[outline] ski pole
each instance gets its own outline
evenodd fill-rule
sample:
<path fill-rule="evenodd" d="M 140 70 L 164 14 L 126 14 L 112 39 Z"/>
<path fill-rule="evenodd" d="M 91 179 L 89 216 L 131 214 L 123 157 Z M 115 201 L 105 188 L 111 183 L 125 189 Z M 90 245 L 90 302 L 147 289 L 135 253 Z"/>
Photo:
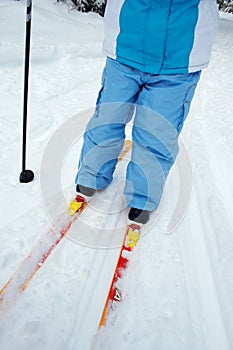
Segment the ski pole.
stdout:
<path fill-rule="evenodd" d="M 28 94 L 28 89 L 29 71 L 30 49 L 31 24 L 32 2 L 32 0 L 27 0 L 26 23 L 26 27 L 25 50 L 25 56 L 24 79 L 24 91 L 23 114 L 23 129 L 22 152 L 22 170 L 20 174 L 19 181 L 22 183 L 27 183 L 32 181 L 34 177 L 34 173 L 30 170 L 26 170 L 26 153 L 27 131 L 27 116 Z"/>

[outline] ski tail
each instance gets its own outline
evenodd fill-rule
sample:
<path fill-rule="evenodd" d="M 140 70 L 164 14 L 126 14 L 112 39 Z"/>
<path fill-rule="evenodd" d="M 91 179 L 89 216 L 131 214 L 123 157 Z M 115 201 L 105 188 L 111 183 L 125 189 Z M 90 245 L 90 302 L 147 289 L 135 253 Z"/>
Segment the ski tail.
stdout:
<path fill-rule="evenodd" d="M 106 325 L 107 320 L 110 310 L 114 308 L 116 304 L 122 301 L 122 292 L 119 286 L 119 283 L 123 275 L 127 268 L 132 250 L 133 250 L 137 243 L 140 237 L 141 226 L 136 223 L 132 223 L 127 225 L 122 245 L 120 249 L 119 256 L 117 261 L 108 293 L 103 310 L 99 324 L 99 329 Z"/>
<path fill-rule="evenodd" d="M 8 306 L 14 303 L 14 301 L 18 295 L 25 291 L 30 282 L 37 272 L 44 264 L 47 259 L 53 251 L 58 245 L 66 234 L 71 226 L 77 219 L 88 205 L 84 201 L 82 205 L 76 214 L 76 215 L 64 223 L 64 221 L 61 228 L 54 226 L 45 234 L 42 237 L 35 245 L 32 249 L 29 255 L 24 259 L 15 272 L 12 276 L 0 291 L 0 305 L 2 303 Z"/>
<path fill-rule="evenodd" d="M 69 207 L 68 212 L 64 214 L 59 218 L 59 222 L 55 225 L 46 233 L 42 237 L 35 245 L 28 256 L 23 260 L 21 264 L 12 276 L 0 291 L 0 306 L 3 304 L 8 305 L 13 304 L 14 301 L 19 294 L 25 291 L 30 282 L 38 270 L 42 267 L 49 256 L 62 240 L 69 230 L 71 226 L 80 216 L 87 206 L 88 202 L 83 199 L 75 197 L 74 207 Z M 118 163 L 122 161 L 127 153 L 131 150 L 132 144 L 132 140 L 126 140 L 118 159 Z"/>

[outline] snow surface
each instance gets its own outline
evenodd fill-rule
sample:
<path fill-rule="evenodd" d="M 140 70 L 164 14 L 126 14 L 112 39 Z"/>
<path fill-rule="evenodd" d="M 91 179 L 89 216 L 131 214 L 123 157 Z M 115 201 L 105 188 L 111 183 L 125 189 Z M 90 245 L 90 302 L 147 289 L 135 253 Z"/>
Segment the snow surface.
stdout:
<path fill-rule="evenodd" d="M 209 69 L 204 72 L 182 135 L 192 167 L 192 196 L 184 221 L 170 234 L 166 233 L 167 223 L 173 207 L 179 185 L 177 171 L 175 167 L 169 176 L 162 213 L 159 219 L 152 219 L 137 247 L 124 280 L 127 292 L 116 313 L 111 313 L 108 325 L 94 339 L 117 252 L 116 246 L 124 224 L 126 210 L 122 194 L 126 161 L 119 165 L 113 184 L 105 191 L 94 199 L 92 204 L 73 228 L 68 239 L 62 241 L 35 276 L 28 287 L 8 309 L 0 310 L 0 348 L 6 350 L 47 350 L 85 350 L 91 348 L 109 350 L 137 350 L 143 348 L 147 350 L 227 350 L 233 348 L 233 179 L 232 175 L 233 165 L 233 103 L 232 99 L 233 83 L 233 23 L 231 15 L 224 14 L 220 21 L 220 26 Z M 0 287 L 1 289 L 37 241 L 51 227 L 51 218 L 48 214 L 48 205 L 54 202 L 53 192 L 46 200 L 46 207 L 43 200 L 47 193 L 42 186 L 47 174 L 44 167 L 44 161 L 50 150 L 50 141 L 60 129 L 62 146 L 68 137 L 64 126 L 67 121 L 69 131 L 71 118 L 76 115 L 80 124 L 76 140 L 67 148 L 62 164 L 61 186 L 68 201 L 72 188 L 80 147 L 80 135 L 95 103 L 105 59 L 101 50 L 103 31 L 102 19 L 94 14 L 81 14 L 47 0 L 33 0 L 32 42 L 30 76 L 28 148 L 28 167 L 35 171 L 35 180 L 29 184 L 19 184 L 21 149 L 25 13 L 25 1 L 0 0 L 0 98 L 1 124 L 0 141 L 1 153 L 0 160 L 1 224 Z M 59 160 L 60 147 L 51 161 Z M 115 226 L 117 234 L 111 235 Z M 110 244 L 112 249 L 103 249 Z"/>

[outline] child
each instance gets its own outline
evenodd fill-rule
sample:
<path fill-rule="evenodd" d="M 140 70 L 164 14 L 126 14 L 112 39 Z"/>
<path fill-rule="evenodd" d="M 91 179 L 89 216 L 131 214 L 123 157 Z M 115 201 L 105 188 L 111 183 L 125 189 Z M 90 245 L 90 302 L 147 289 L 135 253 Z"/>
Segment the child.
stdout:
<path fill-rule="evenodd" d="M 89 122 L 85 133 L 76 182 L 76 191 L 89 198 L 94 194 L 96 190 L 102 190 L 111 183 L 118 156 L 123 146 L 125 135 L 125 126 L 135 115 L 132 135 L 132 157 L 127 168 L 125 191 L 124 191 L 129 208 L 128 219 L 144 225 L 148 220 L 150 212 L 156 210 L 161 198 L 165 180 L 178 152 L 178 136 L 188 113 L 195 89 L 200 77 L 200 71 L 208 65 L 211 48 L 217 31 L 218 11 L 216 0 L 108 0 L 105 15 L 105 28 L 104 51 L 108 55 L 102 78 L 102 86 L 97 101 L 95 113 Z"/>

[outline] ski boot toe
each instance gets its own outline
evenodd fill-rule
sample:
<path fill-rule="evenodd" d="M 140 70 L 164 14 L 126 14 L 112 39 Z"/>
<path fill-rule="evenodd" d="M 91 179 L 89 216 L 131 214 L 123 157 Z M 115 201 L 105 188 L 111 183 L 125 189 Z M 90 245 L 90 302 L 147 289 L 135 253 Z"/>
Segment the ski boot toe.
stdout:
<path fill-rule="evenodd" d="M 131 208 L 128 214 L 128 219 L 130 222 L 134 222 L 140 225 L 146 224 L 149 220 L 150 216 L 150 211 L 138 209 L 136 208 Z"/>
<path fill-rule="evenodd" d="M 86 198 L 90 198 L 95 194 L 96 190 L 92 188 L 77 184 L 76 187 L 76 191 L 79 195 L 80 194 Z"/>

